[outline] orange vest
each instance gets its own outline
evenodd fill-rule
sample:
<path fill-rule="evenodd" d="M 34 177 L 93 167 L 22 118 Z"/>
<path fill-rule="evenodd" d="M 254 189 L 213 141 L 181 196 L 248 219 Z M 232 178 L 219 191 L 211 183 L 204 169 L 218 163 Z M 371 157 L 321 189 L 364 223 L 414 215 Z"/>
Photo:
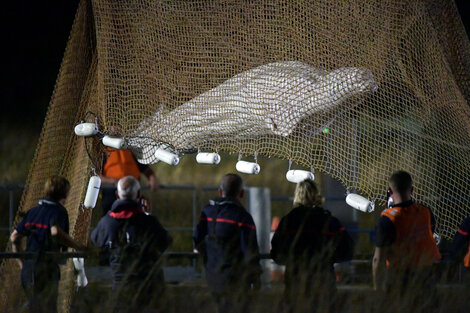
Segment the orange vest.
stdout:
<path fill-rule="evenodd" d="M 381 215 L 387 217 L 393 222 L 396 232 L 396 236 L 395 241 L 392 245 L 387 260 L 387 265 L 393 268 L 400 269 L 419 269 L 430 265 L 440 259 L 441 255 L 432 234 L 431 227 L 431 214 L 428 208 L 415 202 L 409 206 L 403 207 L 394 207 L 384 210 Z"/>
<path fill-rule="evenodd" d="M 138 179 L 140 178 L 140 171 L 135 159 L 130 150 L 114 150 L 109 156 L 104 166 L 103 171 L 103 176 L 119 179 L 125 176 L 132 176 Z"/>

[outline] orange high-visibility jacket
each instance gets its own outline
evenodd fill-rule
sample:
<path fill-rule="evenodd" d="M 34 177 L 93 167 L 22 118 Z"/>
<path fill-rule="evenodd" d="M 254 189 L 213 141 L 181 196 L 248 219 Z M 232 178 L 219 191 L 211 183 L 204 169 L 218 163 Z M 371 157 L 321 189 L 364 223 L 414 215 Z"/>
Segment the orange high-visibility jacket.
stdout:
<path fill-rule="evenodd" d="M 387 265 L 393 268 L 406 269 L 417 269 L 428 266 L 440 259 L 441 255 L 432 234 L 431 225 L 431 214 L 428 208 L 413 201 L 411 205 L 402 207 L 398 206 L 384 210 L 381 215 L 385 216 L 391 220 L 395 226 L 396 234 L 395 240 L 390 248 L 390 252 L 387 261 Z"/>
<path fill-rule="evenodd" d="M 135 159 L 130 150 L 116 150 L 111 153 L 106 162 L 103 169 L 103 176 L 119 179 L 125 176 L 132 176 L 139 180 L 140 176 L 140 171 Z"/>

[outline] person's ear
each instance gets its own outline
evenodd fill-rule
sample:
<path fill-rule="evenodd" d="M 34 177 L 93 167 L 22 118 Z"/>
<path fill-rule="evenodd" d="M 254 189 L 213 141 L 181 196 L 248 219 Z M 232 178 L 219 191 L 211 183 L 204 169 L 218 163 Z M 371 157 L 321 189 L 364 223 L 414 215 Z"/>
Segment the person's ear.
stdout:
<path fill-rule="evenodd" d="M 414 190 L 414 187 L 411 187 L 410 192 L 410 194 L 412 194 Z"/>
<path fill-rule="evenodd" d="M 245 193 L 244 189 L 241 189 L 240 194 L 239 192 L 239 197 L 240 199 L 244 197 L 244 193 Z"/>
<path fill-rule="evenodd" d="M 219 197 L 223 197 L 223 193 L 221 188 L 219 188 L 218 191 Z"/>
<path fill-rule="evenodd" d="M 392 188 L 388 187 L 388 189 L 387 190 L 390 196 L 394 193 L 393 192 Z"/>

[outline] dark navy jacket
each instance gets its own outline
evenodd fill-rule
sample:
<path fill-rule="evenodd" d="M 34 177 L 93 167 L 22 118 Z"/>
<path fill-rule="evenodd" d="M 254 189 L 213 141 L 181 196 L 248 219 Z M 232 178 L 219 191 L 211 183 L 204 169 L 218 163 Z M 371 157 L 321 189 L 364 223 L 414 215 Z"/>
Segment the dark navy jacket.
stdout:
<path fill-rule="evenodd" d="M 104 248 L 108 248 L 110 252 L 110 264 L 113 272 L 115 285 L 124 279 L 127 281 L 134 279 L 138 281 L 144 279 L 156 265 L 161 255 L 168 247 L 171 242 L 171 237 L 168 232 L 164 229 L 155 216 L 145 214 L 138 202 L 131 200 L 116 200 L 111 209 L 99 222 L 97 226 L 91 233 L 91 240 L 94 245 Z"/>
<path fill-rule="evenodd" d="M 330 212 L 320 207 L 313 207 L 299 206 L 290 211 L 286 216 L 282 218 L 271 242 L 272 247 L 271 251 L 271 255 L 277 264 L 287 264 L 286 275 L 296 273 L 303 275 L 314 270 L 329 273 L 333 273 L 333 263 L 348 260 L 352 258 L 353 248 L 353 241 L 338 219 L 332 216 Z"/>
<path fill-rule="evenodd" d="M 17 225 L 16 230 L 21 234 L 28 237 L 27 238 L 26 252 L 38 252 L 43 251 L 58 252 L 65 248 L 58 244 L 50 235 L 50 228 L 53 226 L 57 226 L 67 233 L 69 232 L 69 222 L 67 210 L 59 203 L 51 199 L 48 198 L 39 200 L 39 205 L 29 210 L 23 220 Z"/>
<path fill-rule="evenodd" d="M 261 272 L 259 261 L 259 253 L 255 225 L 251 216 L 243 207 L 239 202 L 227 200 L 223 198 L 211 201 L 210 204 L 203 208 L 200 219 L 194 234 L 194 241 L 196 246 L 203 256 L 206 273 L 206 277 L 209 288 L 215 292 L 224 292 L 236 288 L 249 288 L 251 284 L 259 285 L 259 276 Z"/>

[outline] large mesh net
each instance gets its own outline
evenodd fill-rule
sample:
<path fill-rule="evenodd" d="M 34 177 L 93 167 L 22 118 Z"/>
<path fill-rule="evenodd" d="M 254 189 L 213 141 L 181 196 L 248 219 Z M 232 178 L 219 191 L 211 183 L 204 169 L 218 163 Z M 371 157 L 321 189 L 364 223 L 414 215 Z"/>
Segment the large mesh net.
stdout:
<path fill-rule="evenodd" d="M 399 168 L 409 171 L 414 178 L 416 196 L 432 208 L 437 218 L 437 231 L 449 239 L 461 220 L 468 214 L 470 161 L 469 154 L 470 46 L 453 1 L 400 1 L 392 0 L 370 1 L 141 1 L 83 0 L 80 4 L 20 208 L 22 212 L 32 207 L 42 194 L 42 184 L 49 175 L 60 173 L 70 179 L 74 193 L 67 202 L 73 234 L 85 242 L 89 223 L 89 213 L 81 211 L 80 206 L 92 161 L 98 170 L 103 151 L 96 139 L 76 138 L 72 127 L 90 112 L 97 116 L 100 130 L 122 135 L 143 163 L 155 163 L 154 150 L 159 147 L 182 154 L 199 150 L 236 152 L 245 156 L 262 155 L 285 159 L 336 177 L 349 189 L 357 190 L 371 199 L 383 201 L 388 175 Z M 18 272 L 13 262 L 4 262 L 1 269 L 2 301 L 3 308 L 15 308 L 15 294 L 19 294 Z M 60 305 L 65 312 L 73 285 L 70 265 L 67 269 Z"/>

